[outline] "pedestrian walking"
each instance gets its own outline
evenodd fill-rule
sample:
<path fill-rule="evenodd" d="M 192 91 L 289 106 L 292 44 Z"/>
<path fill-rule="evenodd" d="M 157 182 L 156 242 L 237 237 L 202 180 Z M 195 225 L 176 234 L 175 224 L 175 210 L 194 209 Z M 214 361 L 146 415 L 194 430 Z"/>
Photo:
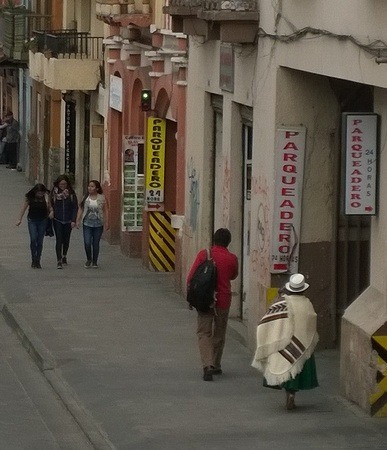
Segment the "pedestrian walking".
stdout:
<path fill-rule="evenodd" d="M 27 221 L 30 238 L 30 246 L 32 262 L 30 267 L 41 269 L 41 257 L 43 246 L 43 242 L 47 225 L 47 219 L 53 217 L 53 210 L 49 200 L 47 188 L 42 184 L 36 184 L 31 190 L 26 193 L 24 202 L 21 209 L 20 216 L 15 226 L 19 226 L 27 209 L 28 209 Z"/>
<path fill-rule="evenodd" d="M 215 302 L 212 308 L 205 312 L 198 311 L 197 322 L 197 334 L 199 351 L 203 368 L 203 381 L 212 381 L 214 374 L 222 374 L 221 360 L 222 358 L 229 312 L 231 301 L 231 280 L 234 280 L 238 275 L 238 260 L 235 254 L 231 253 L 228 249 L 231 239 L 231 234 L 229 230 L 225 228 L 220 228 L 214 233 L 213 240 L 213 244 L 210 250 L 210 254 L 216 266 L 217 277 L 216 286 Z M 207 257 L 207 249 L 203 249 L 198 253 L 188 275 L 187 280 L 188 287 L 198 267 L 206 261 Z"/>
<path fill-rule="evenodd" d="M 5 155 L 5 163 L 7 164 L 6 168 L 11 169 L 16 169 L 18 161 L 18 145 L 20 140 L 19 129 L 19 121 L 15 120 L 11 111 L 9 111 L 6 116 L 4 121 L 6 125 L 6 134 L 3 140 L 5 143 L 4 149 L 3 151 Z"/>
<path fill-rule="evenodd" d="M 295 408 L 295 394 L 300 390 L 306 390 L 318 387 L 316 367 L 313 353 L 318 342 L 317 323 L 317 316 L 311 302 L 304 294 L 310 285 L 305 282 L 305 276 L 299 273 L 291 276 L 280 294 L 262 318 L 257 327 L 257 346 L 252 365 L 264 374 L 264 386 L 279 389 L 286 389 L 286 409 L 291 410 Z"/>
<path fill-rule="evenodd" d="M 60 175 L 54 183 L 50 198 L 54 213 L 53 224 L 56 240 L 57 269 L 62 269 L 63 265 L 67 265 L 67 255 L 69 247 L 71 234 L 72 229 L 76 226 L 76 222 L 78 210 L 78 202 L 76 194 L 67 175 Z"/>
<path fill-rule="evenodd" d="M 77 223 L 78 229 L 81 223 L 83 227 L 84 246 L 87 260 L 86 259 L 85 268 L 98 268 L 98 260 L 100 248 L 100 240 L 104 230 L 109 230 L 108 221 L 108 204 L 99 181 L 95 180 L 90 180 L 88 186 L 88 192 L 84 197 L 78 208 Z"/>

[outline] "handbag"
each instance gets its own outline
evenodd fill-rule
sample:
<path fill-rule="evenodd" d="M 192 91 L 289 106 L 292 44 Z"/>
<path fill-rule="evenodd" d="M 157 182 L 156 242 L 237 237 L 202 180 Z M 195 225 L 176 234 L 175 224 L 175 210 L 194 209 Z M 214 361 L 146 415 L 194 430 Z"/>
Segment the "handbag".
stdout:
<path fill-rule="evenodd" d="M 54 235 L 53 223 L 53 219 L 49 219 L 48 217 L 46 227 L 45 236 L 53 237 Z"/>

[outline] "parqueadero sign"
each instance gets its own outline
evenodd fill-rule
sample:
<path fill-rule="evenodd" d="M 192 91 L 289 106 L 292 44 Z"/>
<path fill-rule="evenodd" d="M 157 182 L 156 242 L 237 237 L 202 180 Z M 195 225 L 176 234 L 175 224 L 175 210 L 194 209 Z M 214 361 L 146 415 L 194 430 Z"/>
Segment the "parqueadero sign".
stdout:
<path fill-rule="evenodd" d="M 271 263 L 270 273 L 278 273 L 287 272 L 296 273 L 298 268 L 300 227 L 301 223 L 301 212 L 303 177 L 306 130 L 304 127 L 277 128 L 276 136 L 275 159 L 275 180 L 274 203 L 273 233 Z"/>
<path fill-rule="evenodd" d="M 378 137 L 379 133 L 379 118 L 377 114 L 354 114 L 348 113 L 343 115 L 343 127 L 344 135 L 343 142 L 345 153 L 345 214 L 350 215 L 375 215 L 377 212 L 377 171 L 378 167 L 379 141 Z"/>
<path fill-rule="evenodd" d="M 146 177 L 146 203 L 163 203 L 164 199 L 164 183 L 165 161 L 165 134 L 166 126 L 165 119 L 152 117 L 148 118 L 147 137 Z"/>

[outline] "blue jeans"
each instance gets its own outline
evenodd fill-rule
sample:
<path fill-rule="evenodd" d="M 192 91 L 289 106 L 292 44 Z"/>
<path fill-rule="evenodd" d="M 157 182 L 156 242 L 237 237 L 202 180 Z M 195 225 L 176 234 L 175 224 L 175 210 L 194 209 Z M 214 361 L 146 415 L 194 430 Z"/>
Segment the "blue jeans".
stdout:
<path fill-rule="evenodd" d="M 39 220 L 36 221 L 28 219 L 28 227 L 30 238 L 30 246 L 32 261 L 35 262 L 40 262 L 43 246 L 43 242 L 45 234 L 47 223 L 47 219 Z"/>
<path fill-rule="evenodd" d="M 103 232 L 103 226 L 97 227 L 91 227 L 83 225 L 84 244 L 86 255 L 88 261 L 92 261 L 93 264 L 97 264 L 98 260 L 100 245 L 100 240 L 102 236 Z"/>

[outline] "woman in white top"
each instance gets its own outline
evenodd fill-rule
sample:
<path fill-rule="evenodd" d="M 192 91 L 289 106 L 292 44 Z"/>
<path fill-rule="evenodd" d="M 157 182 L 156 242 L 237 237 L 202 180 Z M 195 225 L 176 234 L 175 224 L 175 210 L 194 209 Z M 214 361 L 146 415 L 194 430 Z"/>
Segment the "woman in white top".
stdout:
<path fill-rule="evenodd" d="M 108 230 L 108 208 L 107 201 L 104 195 L 100 182 L 96 180 L 90 180 L 88 186 L 88 194 L 85 195 L 79 206 L 77 218 L 77 228 L 82 223 L 83 228 L 84 244 L 87 259 L 85 264 L 85 268 L 98 268 L 98 260 L 100 245 L 100 240 L 104 230 Z"/>

